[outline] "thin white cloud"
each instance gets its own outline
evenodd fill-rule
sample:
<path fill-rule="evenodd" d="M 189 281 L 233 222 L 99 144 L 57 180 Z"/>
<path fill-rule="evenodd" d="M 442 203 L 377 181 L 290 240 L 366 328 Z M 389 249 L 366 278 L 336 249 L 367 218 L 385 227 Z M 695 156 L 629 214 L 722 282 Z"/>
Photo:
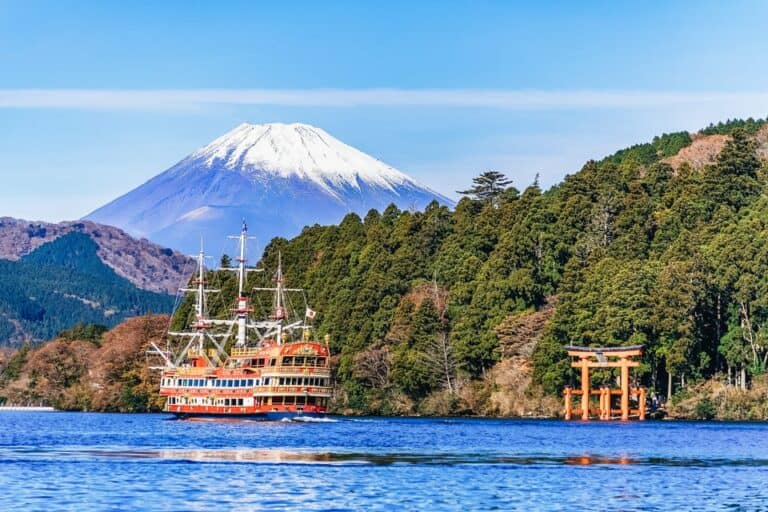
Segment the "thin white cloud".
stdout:
<path fill-rule="evenodd" d="M 403 106 L 478 108 L 522 110 L 545 110 L 599 108 L 617 109 L 681 106 L 715 106 L 768 111 L 768 91 L 732 92 L 635 91 L 565 90 L 554 91 L 524 90 L 418 89 L 151 89 L 0 89 L 0 108 L 33 109 L 93 109 L 97 110 L 138 109 L 160 110 L 193 108 L 220 104 L 243 105 L 324 107 Z"/>

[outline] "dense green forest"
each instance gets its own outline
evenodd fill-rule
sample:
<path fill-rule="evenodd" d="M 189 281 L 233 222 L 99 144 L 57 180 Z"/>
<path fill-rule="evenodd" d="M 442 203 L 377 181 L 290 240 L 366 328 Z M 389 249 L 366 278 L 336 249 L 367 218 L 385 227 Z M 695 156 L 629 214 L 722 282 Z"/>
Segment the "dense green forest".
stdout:
<path fill-rule="evenodd" d="M 79 322 L 109 326 L 116 325 L 128 317 L 151 312 L 169 312 L 173 306 L 173 297 L 142 290 L 118 275 L 100 260 L 97 254 L 98 246 L 87 234 L 72 232 L 44 245 L 17 261 L 0 260 L 0 276 L 4 284 L 0 287 L 0 346 L 20 341 L 37 341 L 49 339 L 59 332 Z"/>
<path fill-rule="evenodd" d="M 536 182 L 519 191 L 497 173 L 483 173 L 453 211 L 434 202 L 423 211 L 401 211 L 392 205 L 382 212 L 370 211 L 363 219 L 351 213 L 337 226 L 311 226 L 292 240 L 274 239 L 267 247 L 260 265 L 273 270 L 280 252 L 289 282 L 305 287 L 313 308 L 319 311 L 317 325 L 320 335 L 330 335 L 333 352 L 339 355 L 337 377 L 347 407 L 358 411 L 387 413 L 405 400 L 410 411 L 422 411 L 436 393 L 460 411 L 467 406 L 451 398 L 460 386 L 483 381 L 499 362 L 522 353 L 528 338 L 534 336 L 532 386 L 551 396 L 573 379 L 564 348 L 568 345 L 614 346 L 641 343 L 647 348 L 639 380 L 658 394 L 671 394 L 719 374 L 728 384 L 745 386 L 765 372 L 768 359 L 768 229 L 767 165 L 758 156 L 765 153 L 763 119 L 712 124 L 704 133 L 728 135 L 728 141 L 714 163 L 695 169 L 684 163 L 676 170 L 662 161 L 693 142 L 688 132 L 666 134 L 597 161 L 588 161 L 581 170 L 544 193 Z M 231 273 L 219 273 L 212 277 L 231 298 L 235 284 Z M 214 314 L 225 315 L 229 304 L 219 297 L 210 304 Z M 527 326 L 541 311 L 552 311 L 533 333 Z M 176 322 L 189 313 L 188 301 L 176 316 Z"/>

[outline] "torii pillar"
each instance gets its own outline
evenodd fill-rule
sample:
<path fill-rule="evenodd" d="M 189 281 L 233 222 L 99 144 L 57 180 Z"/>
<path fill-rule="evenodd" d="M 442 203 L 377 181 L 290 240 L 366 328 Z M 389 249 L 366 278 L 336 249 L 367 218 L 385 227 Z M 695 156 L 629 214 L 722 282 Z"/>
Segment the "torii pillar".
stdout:
<path fill-rule="evenodd" d="M 581 374 L 582 404 L 581 408 L 582 412 L 582 420 L 589 420 L 589 407 L 591 386 L 590 383 L 590 374 L 588 362 L 588 358 L 582 356 L 581 361 Z"/>

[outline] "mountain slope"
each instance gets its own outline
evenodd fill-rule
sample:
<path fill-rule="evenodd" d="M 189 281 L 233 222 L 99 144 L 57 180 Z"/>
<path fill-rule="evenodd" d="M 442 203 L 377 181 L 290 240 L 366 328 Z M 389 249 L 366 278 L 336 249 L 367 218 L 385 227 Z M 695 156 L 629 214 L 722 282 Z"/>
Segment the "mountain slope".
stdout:
<path fill-rule="evenodd" d="M 136 240 L 120 229 L 87 221 L 75 222 L 49 223 L 4 217 L 0 217 L 0 259 L 15 261 L 35 250 L 42 245 L 74 232 L 86 234 L 98 247 L 97 254 L 100 260 L 122 277 L 141 289 L 173 295 L 191 270 L 189 258 L 175 251 L 161 247 L 144 239 Z"/>
<path fill-rule="evenodd" d="M 217 255 L 223 247 L 221 242 L 226 234 L 238 229 L 242 219 L 247 219 L 252 234 L 264 245 L 275 236 L 289 237 L 299 233 L 304 225 L 337 223 L 347 212 L 363 214 L 372 208 L 383 209 L 392 202 L 402 208 L 422 208 L 434 200 L 451 206 L 450 200 L 421 185 L 403 173 L 339 141 L 321 129 L 306 125 L 273 123 L 261 125 L 243 124 L 190 155 L 166 171 L 130 192 L 86 216 L 90 220 L 119 227 L 136 236 L 146 237 L 161 244 L 189 251 L 197 251 L 202 236 Z"/>
<path fill-rule="evenodd" d="M 0 288 L 0 345 L 16 344 L 22 341 L 35 341 L 47 339 L 78 322 L 113 326 L 128 317 L 151 312 L 168 312 L 172 309 L 174 298 L 170 295 L 143 290 L 119 275 L 98 257 L 99 246 L 85 233 L 71 232 L 41 246 L 16 261 L 0 260 L 0 277 L 4 285 Z"/>

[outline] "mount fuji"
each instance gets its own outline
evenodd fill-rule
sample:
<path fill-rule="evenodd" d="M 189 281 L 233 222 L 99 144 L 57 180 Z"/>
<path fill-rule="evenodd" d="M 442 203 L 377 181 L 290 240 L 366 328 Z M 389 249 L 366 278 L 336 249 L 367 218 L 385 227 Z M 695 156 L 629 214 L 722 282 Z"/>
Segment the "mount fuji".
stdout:
<path fill-rule="evenodd" d="M 417 182 L 404 173 L 336 139 L 323 130 L 309 125 L 272 123 L 259 125 L 243 124 L 191 154 L 169 169 L 133 190 L 89 214 L 85 219 L 118 227 L 135 236 L 144 237 L 160 244 L 193 253 L 199 251 L 201 235 L 210 254 L 223 248 L 226 235 L 238 232 L 243 218 L 247 221 L 250 233 L 256 236 L 262 248 L 274 236 L 290 237 L 298 234 L 305 225 L 338 223 L 346 213 L 354 212 L 363 215 L 372 208 L 381 210 L 393 203 L 401 208 L 422 208 L 434 200 L 452 207 L 451 200 Z"/>

